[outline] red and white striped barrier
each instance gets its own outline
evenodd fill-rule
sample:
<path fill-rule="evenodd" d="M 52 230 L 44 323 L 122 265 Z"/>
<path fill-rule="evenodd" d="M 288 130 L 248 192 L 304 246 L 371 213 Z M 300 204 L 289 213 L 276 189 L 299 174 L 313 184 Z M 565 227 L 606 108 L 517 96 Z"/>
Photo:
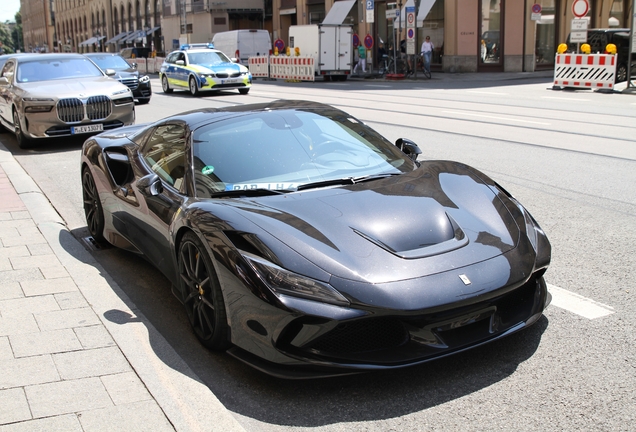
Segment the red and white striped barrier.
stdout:
<path fill-rule="evenodd" d="M 294 80 L 307 81 L 315 81 L 315 61 L 313 57 L 297 57 L 275 56 L 270 56 L 270 78 Z"/>
<path fill-rule="evenodd" d="M 614 88 L 616 65 L 616 56 L 607 54 L 556 54 L 553 88 L 563 87 L 600 90 L 610 90 Z"/>
<path fill-rule="evenodd" d="M 266 78 L 269 77 L 269 56 L 258 56 L 256 57 L 248 57 L 248 67 L 252 76 L 257 78 L 262 77 Z"/>

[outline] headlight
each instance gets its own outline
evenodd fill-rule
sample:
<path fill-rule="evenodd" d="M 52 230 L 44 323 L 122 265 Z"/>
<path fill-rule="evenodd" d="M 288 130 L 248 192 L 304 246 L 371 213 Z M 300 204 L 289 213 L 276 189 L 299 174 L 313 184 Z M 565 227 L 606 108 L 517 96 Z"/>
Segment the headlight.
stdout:
<path fill-rule="evenodd" d="M 139 81 L 141 83 L 145 83 L 150 81 L 150 80 L 149 76 L 146 75 L 141 77 L 140 76 Z"/>
<path fill-rule="evenodd" d="M 350 303 L 345 297 L 328 284 L 294 273 L 286 270 L 268 261 L 254 255 L 241 251 L 242 256 L 244 257 L 260 278 L 270 289 L 274 294 L 278 295 L 282 294 L 314 300 L 337 305 L 343 305 L 348 306 Z"/>
<path fill-rule="evenodd" d="M 119 90 L 115 92 L 112 93 L 113 96 L 128 93 L 132 92 L 131 91 L 130 89 L 126 87 L 125 89 Z"/>
<path fill-rule="evenodd" d="M 24 100 L 22 101 L 33 102 L 54 102 L 54 99 L 50 98 L 40 98 L 30 97 L 26 97 L 22 99 Z"/>
<path fill-rule="evenodd" d="M 202 78 L 206 78 L 210 77 L 212 78 L 216 75 L 213 73 L 203 73 L 198 75 L 200 76 L 198 77 Z"/>
<path fill-rule="evenodd" d="M 50 105 L 36 105 L 34 106 L 26 106 L 24 110 L 27 113 L 35 113 L 50 112 L 54 106 Z"/>

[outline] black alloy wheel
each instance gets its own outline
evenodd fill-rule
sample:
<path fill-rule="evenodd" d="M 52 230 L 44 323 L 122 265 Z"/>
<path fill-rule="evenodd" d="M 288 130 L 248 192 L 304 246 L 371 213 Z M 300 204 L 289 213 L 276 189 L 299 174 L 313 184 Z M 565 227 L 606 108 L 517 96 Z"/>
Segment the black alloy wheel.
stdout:
<path fill-rule="evenodd" d="M 84 209 L 88 230 L 95 241 L 101 242 L 105 241 L 103 234 L 105 225 L 104 220 L 104 214 L 94 179 L 89 169 L 85 167 L 82 173 L 82 188 Z"/>
<path fill-rule="evenodd" d="M 179 249 L 179 268 L 180 288 L 184 306 L 192 327 L 199 341 L 207 348 L 213 350 L 224 350 L 229 347 L 227 319 L 223 297 L 218 279 L 211 261 L 207 254 L 203 245 L 197 236 L 191 232 L 187 232 L 183 237 Z"/>

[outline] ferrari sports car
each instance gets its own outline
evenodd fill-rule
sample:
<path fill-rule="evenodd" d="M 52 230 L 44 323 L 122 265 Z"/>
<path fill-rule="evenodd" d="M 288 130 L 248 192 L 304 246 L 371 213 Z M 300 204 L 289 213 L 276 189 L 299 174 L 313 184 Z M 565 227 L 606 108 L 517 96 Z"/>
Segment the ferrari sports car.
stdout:
<path fill-rule="evenodd" d="M 193 45 L 183 45 L 179 50 L 169 53 L 162 65 L 159 74 L 163 92 L 172 93 L 174 89 L 188 90 L 194 96 L 204 91 L 216 91 L 232 89 L 238 89 L 240 94 L 248 94 L 252 83 L 252 76 L 248 68 L 240 64 L 232 62 L 223 52 L 213 49 L 213 45 L 191 44 Z"/>
<path fill-rule="evenodd" d="M 21 148 L 27 148 L 38 142 L 42 142 L 45 138 L 97 133 L 102 131 L 133 124 L 135 119 L 134 101 L 130 88 L 110 78 L 92 62 L 81 54 L 67 53 L 52 53 L 50 54 L 25 54 L 8 56 L 0 72 L 0 123 L 9 130 L 15 133 L 16 139 Z M 114 75 L 115 70 L 108 70 L 108 75 Z"/>
<path fill-rule="evenodd" d="M 81 162 L 84 209 L 92 238 L 142 255 L 169 279 L 200 343 L 213 350 L 223 350 L 268 374 L 290 378 L 321 377 L 414 365 L 484 344 L 528 327 L 539 319 L 551 298 L 543 278 L 551 259 L 551 245 L 537 222 L 517 200 L 488 176 L 464 164 L 451 161 L 423 160 L 418 145 L 403 137 L 393 144 L 352 115 L 327 105 L 303 101 L 276 102 L 191 111 L 145 125 L 131 126 L 93 136 L 84 143 Z"/>

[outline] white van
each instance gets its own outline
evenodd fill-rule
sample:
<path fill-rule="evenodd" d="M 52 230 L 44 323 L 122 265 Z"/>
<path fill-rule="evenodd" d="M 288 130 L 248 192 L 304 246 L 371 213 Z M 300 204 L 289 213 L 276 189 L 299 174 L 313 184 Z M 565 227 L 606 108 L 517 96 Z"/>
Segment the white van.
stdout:
<path fill-rule="evenodd" d="M 255 29 L 245 29 L 243 30 L 234 30 L 215 34 L 212 41 L 214 48 L 223 52 L 230 58 L 237 58 L 242 64 L 247 64 L 249 57 L 258 56 L 265 56 L 271 54 L 272 46 L 270 35 L 267 30 Z"/>

